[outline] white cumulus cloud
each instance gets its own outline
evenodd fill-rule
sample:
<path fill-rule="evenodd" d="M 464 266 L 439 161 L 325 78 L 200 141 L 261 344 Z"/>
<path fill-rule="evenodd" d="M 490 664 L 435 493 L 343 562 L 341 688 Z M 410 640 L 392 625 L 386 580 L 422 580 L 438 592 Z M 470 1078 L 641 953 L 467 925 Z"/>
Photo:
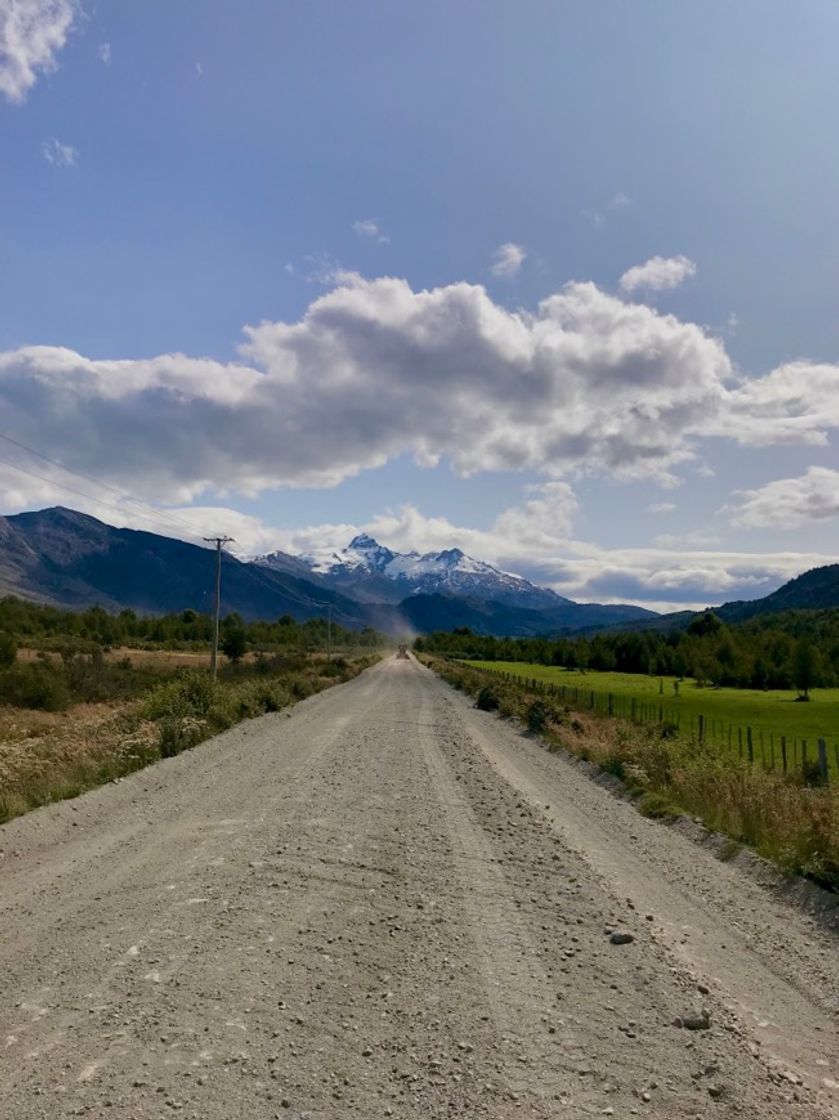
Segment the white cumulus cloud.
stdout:
<path fill-rule="evenodd" d="M 12 103 L 22 103 L 40 74 L 54 70 L 56 56 L 65 44 L 77 13 L 76 0 L 0 0 L 0 92 Z"/>
<path fill-rule="evenodd" d="M 759 488 L 735 492 L 736 502 L 724 508 L 734 525 L 750 528 L 792 529 L 805 524 L 839 517 L 839 471 L 813 466 L 801 477 L 775 480 Z"/>
<path fill-rule="evenodd" d="M 72 468 L 166 504 L 177 505 L 236 492 L 250 495 L 283 486 L 326 487 L 407 454 L 424 466 L 448 460 L 462 476 L 489 470 L 532 470 L 553 483 L 580 472 L 673 483 L 678 466 L 694 461 L 702 436 L 722 436 L 745 443 L 825 441 L 827 429 L 839 426 L 839 367 L 799 365 L 794 377 L 786 366 L 748 382 L 736 382 L 723 343 L 700 328 L 640 303 L 627 303 L 587 283 L 571 283 L 530 310 L 510 311 L 492 300 L 482 286 L 463 282 L 416 292 L 404 280 L 344 274 L 294 322 L 265 322 L 245 329 L 240 362 L 226 363 L 174 353 L 147 359 L 92 359 L 62 347 L 31 346 L 0 353 L 0 406 L 6 430 Z M 535 511 L 550 495 L 533 496 Z"/>
<path fill-rule="evenodd" d="M 620 278 L 620 288 L 630 294 L 639 290 L 658 291 L 674 289 L 696 273 L 696 264 L 683 255 L 670 258 L 656 256 L 651 258 L 643 264 L 634 266 L 626 271 Z"/>
<path fill-rule="evenodd" d="M 60 167 L 76 165 L 78 157 L 78 151 L 71 145 L 62 143 L 54 137 L 42 143 L 41 149 L 43 157 L 51 165 Z"/>
<path fill-rule="evenodd" d="M 495 276 L 501 278 L 512 278 L 518 274 L 527 256 L 526 250 L 522 246 L 510 242 L 500 245 L 493 254 L 493 261 L 489 271 Z"/>

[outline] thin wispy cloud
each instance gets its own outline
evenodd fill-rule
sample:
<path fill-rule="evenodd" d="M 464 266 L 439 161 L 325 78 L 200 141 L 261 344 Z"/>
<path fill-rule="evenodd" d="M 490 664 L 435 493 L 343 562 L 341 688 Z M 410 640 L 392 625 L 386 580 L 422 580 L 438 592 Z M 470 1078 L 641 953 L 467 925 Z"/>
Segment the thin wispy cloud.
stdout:
<path fill-rule="evenodd" d="M 50 164 L 57 167 L 67 167 L 75 165 L 78 160 L 78 150 L 71 145 L 62 143 L 54 137 L 43 142 L 41 149 L 43 157 Z"/>
<path fill-rule="evenodd" d="M 203 65 L 200 61 L 196 61 L 194 65 L 195 72 L 198 77 L 202 77 L 204 73 Z"/>
<path fill-rule="evenodd" d="M 677 509 L 676 503 L 668 501 L 652 502 L 647 508 L 649 512 L 655 514 L 663 514 L 672 512 Z"/>
<path fill-rule="evenodd" d="M 645 290 L 654 292 L 675 289 L 696 273 L 696 264 L 684 255 L 669 258 L 657 256 L 651 258 L 643 264 L 628 269 L 620 278 L 620 286 L 623 291 L 630 294 L 640 290 Z"/>
<path fill-rule="evenodd" d="M 625 193 L 619 190 L 605 204 L 596 206 L 586 207 L 581 212 L 581 216 L 589 223 L 597 229 L 602 229 L 606 223 L 606 216 L 608 211 L 619 212 L 628 209 L 632 204 L 632 199 Z"/>
<path fill-rule="evenodd" d="M 112 60 L 112 53 L 111 44 L 108 42 L 102 42 L 97 49 L 97 55 L 101 62 L 106 65 L 110 65 Z"/>
<path fill-rule="evenodd" d="M 794 529 L 806 524 L 839 518 L 839 471 L 813 466 L 803 476 L 776 480 L 756 489 L 735 492 L 736 501 L 723 509 L 733 525 L 744 528 L 782 530 Z"/>
<path fill-rule="evenodd" d="M 383 244 L 387 244 L 391 242 L 390 236 L 384 233 L 375 219 L 361 219 L 352 223 L 352 227 L 357 236 Z"/>
<path fill-rule="evenodd" d="M 522 246 L 512 242 L 501 244 L 493 253 L 493 262 L 489 268 L 492 275 L 499 278 L 510 279 L 518 275 L 527 256 L 527 252 Z"/>

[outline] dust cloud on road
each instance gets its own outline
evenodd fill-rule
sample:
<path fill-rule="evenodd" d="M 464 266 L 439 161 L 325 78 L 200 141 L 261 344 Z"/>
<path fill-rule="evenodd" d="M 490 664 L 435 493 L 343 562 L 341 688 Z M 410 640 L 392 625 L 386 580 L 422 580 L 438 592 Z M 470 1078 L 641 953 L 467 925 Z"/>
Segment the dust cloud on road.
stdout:
<path fill-rule="evenodd" d="M 836 940 L 815 923 L 671 829 L 649 822 L 506 722 L 479 711 L 414 661 L 393 658 L 355 680 L 283 712 L 241 725 L 210 743 L 71 802 L 38 811 L 0 828 L 0 1112 L 11 1120 L 89 1116 L 97 1120 L 317 1118 L 569 1117 L 822 1118 L 839 1116 L 839 970 Z"/>

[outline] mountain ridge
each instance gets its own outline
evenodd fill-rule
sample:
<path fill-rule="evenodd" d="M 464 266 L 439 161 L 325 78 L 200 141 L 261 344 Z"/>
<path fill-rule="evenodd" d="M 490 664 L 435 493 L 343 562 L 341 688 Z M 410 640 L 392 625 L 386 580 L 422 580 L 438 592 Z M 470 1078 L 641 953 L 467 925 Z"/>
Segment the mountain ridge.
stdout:
<path fill-rule="evenodd" d="M 475 598 L 529 610 L 546 610 L 577 604 L 549 589 L 540 587 L 520 576 L 504 571 L 485 561 L 477 560 L 457 548 L 421 553 L 414 551 L 399 553 L 381 544 L 366 532 L 356 534 L 345 548 L 338 550 L 316 550 L 296 558 L 309 566 L 312 572 L 346 589 L 365 584 L 368 594 L 374 589 L 388 601 L 391 593 L 381 579 L 392 581 L 403 598 L 411 596 L 446 594 L 454 598 Z M 288 554 L 275 553 L 253 559 L 255 564 L 270 568 L 287 566 Z M 637 608 L 640 617 L 644 608 Z"/>
<path fill-rule="evenodd" d="M 274 552 L 271 566 L 222 554 L 222 609 L 248 619 L 275 618 L 286 612 L 302 619 L 325 615 L 330 605 L 337 620 L 354 628 L 372 625 L 393 634 L 468 626 L 477 632 L 512 636 L 572 634 L 605 630 L 671 629 L 687 626 L 699 612 L 682 611 L 660 616 L 631 605 L 576 603 L 454 548 L 424 553 L 399 553 L 360 533 L 342 550 L 325 550 L 315 559 Z M 114 527 L 80 512 L 61 506 L 0 517 L 0 592 L 73 610 L 97 604 L 111 611 L 130 609 L 149 614 L 212 607 L 215 578 L 215 550 L 146 531 Z M 839 563 L 805 571 L 761 600 L 729 602 L 713 609 L 723 621 L 740 622 L 763 613 L 839 606 Z M 533 594 L 538 607 L 526 605 Z"/>

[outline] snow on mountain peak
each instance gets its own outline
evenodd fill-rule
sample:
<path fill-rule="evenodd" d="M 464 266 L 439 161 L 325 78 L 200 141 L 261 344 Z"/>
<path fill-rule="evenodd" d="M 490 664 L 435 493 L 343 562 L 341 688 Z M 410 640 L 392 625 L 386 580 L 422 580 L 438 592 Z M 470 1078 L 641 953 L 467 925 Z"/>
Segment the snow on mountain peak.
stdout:
<path fill-rule="evenodd" d="M 354 536 L 347 547 L 337 552 L 320 552 L 310 557 L 309 561 L 315 570 L 341 580 L 343 586 L 360 578 L 382 577 L 403 587 L 405 595 L 420 594 L 443 594 L 464 597 L 472 597 L 534 608 L 554 606 L 564 601 L 551 591 L 536 586 L 521 577 L 501 571 L 489 563 L 471 558 L 457 547 L 421 554 L 416 552 L 400 553 L 383 546 L 365 531 Z"/>

